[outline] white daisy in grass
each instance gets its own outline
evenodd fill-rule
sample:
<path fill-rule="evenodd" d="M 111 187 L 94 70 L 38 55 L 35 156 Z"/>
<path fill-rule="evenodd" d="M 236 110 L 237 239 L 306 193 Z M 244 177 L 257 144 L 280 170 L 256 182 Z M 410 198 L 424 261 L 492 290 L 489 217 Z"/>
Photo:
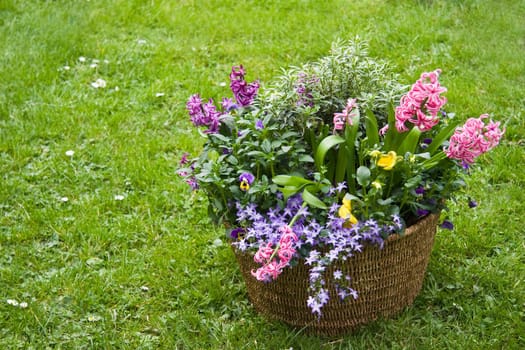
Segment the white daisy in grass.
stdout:
<path fill-rule="evenodd" d="M 76 153 L 72 150 L 67 150 L 65 153 L 65 155 L 69 157 L 74 157 L 72 156 Z"/>
<path fill-rule="evenodd" d="M 107 82 L 103 79 L 98 78 L 95 82 L 90 83 L 93 88 L 105 88 L 107 86 Z"/>
<path fill-rule="evenodd" d="M 93 315 L 88 315 L 87 317 L 87 321 L 90 322 L 96 322 L 102 320 L 102 317 L 100 315 L 96 315 L 92 314 Z"/>
<path fill-rule="evenodd" d="M 114 196 L 114 200 L 117 201 L 121 201 L 125 199 L 125 196 L 121 194 L 118 194 Z"/>
<path fill-rule="evenodd" d="M 13 299 L 8 299 L 6 300 L 7 304 L 17 307 L 15 306 L 19 306 L 19 305 L 18 301 L 17 301 Z"/>

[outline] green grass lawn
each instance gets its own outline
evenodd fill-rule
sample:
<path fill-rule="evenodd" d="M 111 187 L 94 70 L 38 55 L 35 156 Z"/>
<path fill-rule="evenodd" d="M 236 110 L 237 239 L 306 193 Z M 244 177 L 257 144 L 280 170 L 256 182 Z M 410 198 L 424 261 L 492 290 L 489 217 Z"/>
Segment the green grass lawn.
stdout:
<path fill-rule="evenodd" d="M 46 1 L 0 0 L 0 349 L 487 349 L 520 349 L 525 347 L 525 193 L 525 0 L 282 1 L 142 1 L 136 0 Z M 488 112 L 508 128 L 502 145 L 481 161 L 482 168 L 469 179 L 469 194 L 479 202 L 478 208 L 469 209 L 464 201 L 450 203 L 455 231 L 439 231 L 422 291 L 415 304 L 393 320 L 376 322 L 353 335 L 331 339 L 313 337 L 258 316 L 250 305 L 233 254 L 223 238 L 224 231 L 208 222 L 205 199 L 194 193 L 174 174 L 183 151 L 198 152 L 203 142 L 189 121 L 184 105 L 189 95 L 198 92 L 211 98 L 229 94 L 226 81 L 232 65 L 244 64 L 250 80 L 269 81 L 280 73 L 280 68 L 301 64 L 327 54 L 333 40 L 359 36 L 369 41 L 371 56 L 388 60 L 406 84 L 414 82 L 421 72 L 442 68 L 441 83 L 448 88 L 449 109 L 462 119 Z M 105 81 L 106 87 L 93 87 L 98 78 Z"/>

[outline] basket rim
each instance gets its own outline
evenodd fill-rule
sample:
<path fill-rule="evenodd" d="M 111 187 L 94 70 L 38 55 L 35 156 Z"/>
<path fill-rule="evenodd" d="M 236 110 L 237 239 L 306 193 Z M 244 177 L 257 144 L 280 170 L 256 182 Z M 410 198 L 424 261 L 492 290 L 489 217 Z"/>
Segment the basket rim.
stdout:
<path fill-rule="evenodd" d="M 431 213 L 420 219 L 413 224 L 407 227 L 406 228 L 402 234 L 398 234 L 398 233 L 390 235 L 385 240 L 385 242 L 392 242 L 403 238 L 404 237 L 414 234 L 414 232 L 418 232 L 420 228 L 420 227 L 428 225 L 429 222 L 434 220 L 435 218 L 440 216 L 440 213 Z"/>

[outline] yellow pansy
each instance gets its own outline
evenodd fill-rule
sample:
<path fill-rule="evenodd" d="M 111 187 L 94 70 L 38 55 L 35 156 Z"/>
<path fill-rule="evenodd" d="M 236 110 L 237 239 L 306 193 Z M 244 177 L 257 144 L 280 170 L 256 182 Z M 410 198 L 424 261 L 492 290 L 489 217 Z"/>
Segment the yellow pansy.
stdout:
<path fill-rule="evenodd" d="M 247 181 L 243 180 L 242 182 L 241 180 L 240 186 L 239 186 L 242 191 L 248 191 L 250 189 L 250 185 Z"/>
<path fill-rule="evenodd" d="M 397 161 L 397 156 L 396 152 L 392 151 L 391 151 L 387 153 L 389 154 L 382 154 L 380 155 L 378 160 L 377 161 L 377 166 L 381 167 L 385 170 L 392 170 L 395 165 Z"/>
<path fill-rule="evenodd" d="M 339 209 L 338 213 L 340 217 L 341 218 L 349 220 L 344 224 L 344 227 L 350 227 L 358 222 L 357 218 L 351 213 L 351 200 L 347 199 L 343 199 L 343 204 Z"/>

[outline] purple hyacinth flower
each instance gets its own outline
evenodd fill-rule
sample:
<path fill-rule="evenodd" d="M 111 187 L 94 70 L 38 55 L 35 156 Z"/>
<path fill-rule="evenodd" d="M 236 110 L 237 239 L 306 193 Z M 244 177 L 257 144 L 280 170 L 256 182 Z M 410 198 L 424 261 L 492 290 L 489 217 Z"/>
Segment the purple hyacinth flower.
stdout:
<path fill-rule="evenodd" d="M 189 153 L 185 152 L 182 156 L 180 161 L 179 164 L 180 165 L 184 165 L 188 163 L 189 161 L 188 159 Z"/>
<path fill-rule="evenodd" d="M 471 199 L 470 198 L 468 204 L 469 208 L 474 208 L 478 206 L 478 204 L 475 200 Z"/>
<path fill-rule="evenodd" d="M 258 119 L 255 124 L 255 128 L 258 130 L 260 130 L 264 129 L 264 125 L 262 121 L 263 120 Z"/>
<path fill-rule="evenodd" d="M 238 104 L 242 107 L 246 106 L 251 104 L 255 98 L 258 92 L 260 86 L 258 80 L 251 83 L 247 83 L 244 78 L 245 74 L 244 67 L 241 65 L 232 67 L 232 71 L 230 75 L 230 87 Z"/>
<path fill-rule="evenodd" d="M 186 179 L 186 183 L 190 186 L 192 190 L 197 190 L 199 189 L 199 185 L 196 178 L 195 177 L 191 177 L 191 178 Z"/>
<path fill-rule="evenodd" d="M 202 112 L 202 107 L 201 109 L 202 104 L 202 100 L 198 94 L 191 95 L 186 105 L 188 111 L 191 117 Z"/>

